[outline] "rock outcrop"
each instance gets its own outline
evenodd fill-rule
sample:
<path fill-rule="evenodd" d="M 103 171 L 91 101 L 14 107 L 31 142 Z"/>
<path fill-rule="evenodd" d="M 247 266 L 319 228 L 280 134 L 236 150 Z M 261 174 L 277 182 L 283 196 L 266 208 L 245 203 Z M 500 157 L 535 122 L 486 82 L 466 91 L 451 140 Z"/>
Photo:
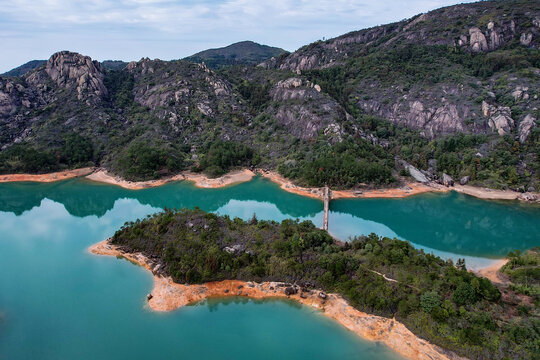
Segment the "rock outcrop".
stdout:
<path fill-rule="evenodd" d="M 491 105 L 484 101 L 482 104 L 482 110 L 483 114 L 488 120 L 488 124 L 491 129 L 496 132 L 500 135 L 504 135 L 509 134 L 512 130 L 514 126 L 514 121 L 511 116 L 511 111 L 509 107 L 503 106 L 495 106 Z"/>
<path fill-rule="evenodd" d="M 407 170 L 411 177 L 412 177 L 417 181 L 421 183 L 429 183 L 430 181 L 425 174 L 412 165 L 403 160 L 399 160 L 400 166 Z"/>
<path fill-rule="evenodd" d="M 441 180 L 442 184 L 448 187 L 454 186 L 454 180 L 448 174 L 444 173 L 443 174 Z"/>
<path fill-rule="evenodd" d="M 524 143 L 528 138 L 532 129 L 536 126 L 536 118 L 529 114 L 528 113 L 520 123 L 518 128 L 518 132 L 519 138 L 520 143 Z"/>
<path fill-rule="evenodd" d="M 104 78 L 104 73 L 101 65 L 98 61 L 93 61 L 90 57 L 66 51 L 62 51 L 55 54 L 48 60 L 45 67 L 45 71 L 57 85 L 68 89 L 75 88 L 77 92 L 77 96 L 79 100 L 95 101 L 104 98 L 107 94 L 107 90 L 103 82 Z"/>
<path fill-rule="evenodd" d="M 420 90 L 402 98 L 398 97 L 393 93 L 381 94 L 381 98 L 365 100 L 361 99 L 358 100 L 358 106 L 364 111 L 389 120 L 397 124 L 403 125 L 407 127 L 421 130 L 424 136 L 432 138 L 436 136 L 468 131 L 463 120 L 471 116 L 471 112 L 470 107 L 465 104 L 456 104 L 446 101 L 446 99 L 435 99 L 432 92 L 424 92 Z M 459 94 L 459 90 L 452 87 L 448 87 L 440 89 L 448 94 Z M 383 98 L 384 94 L 389 97 Z"/>
<path fill-rule="evenodd" d="M 487 51 L 489 49 L 486 37 L 485 36 L 480 29 L 476 27 L 473 27 L 469 29 L 469 33 L 470 39 L 469 41 L 471 50 L 475 52 Z"/>
<path fill-rule="evenodd" d="M 321 131 L 334 142 L 339 142 L 342 140 L 343 130 L 340 123 L 352 117 L 333 99 L 326 94 L 322 93 L 319 86 L 311 82 L 297 77 L 293 77 L 279 82 L 269 91 L 274 105 L 267 109 L 267 113 L 273 114 L 279 123 L 289 129 L 292 134 L 303 139 L 316 138 Z"/>

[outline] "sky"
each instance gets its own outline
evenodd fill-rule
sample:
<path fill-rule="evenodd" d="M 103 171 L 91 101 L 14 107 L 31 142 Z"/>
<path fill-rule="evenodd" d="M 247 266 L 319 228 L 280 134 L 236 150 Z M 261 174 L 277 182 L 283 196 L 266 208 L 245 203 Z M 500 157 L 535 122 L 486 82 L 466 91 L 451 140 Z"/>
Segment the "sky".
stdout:
<path fill-rule="evenodd" d="M 33 59 L 48 59 L 53 53 L 63 50 L 75 51 L 100 61 L 112 59 L 130 61 L 146 57 L 166 60 L 182 58 L 205 49 L 225 46 L 238 41 L 249 40 L 293 51 L 302 46 L 324 38 L 331 38 L 352 31 L 401 20 L 437 8 L 462 2 L 453 0 L 259 0 L 8 0 L 3 0 L 0 9 L 0 74 Z"/>

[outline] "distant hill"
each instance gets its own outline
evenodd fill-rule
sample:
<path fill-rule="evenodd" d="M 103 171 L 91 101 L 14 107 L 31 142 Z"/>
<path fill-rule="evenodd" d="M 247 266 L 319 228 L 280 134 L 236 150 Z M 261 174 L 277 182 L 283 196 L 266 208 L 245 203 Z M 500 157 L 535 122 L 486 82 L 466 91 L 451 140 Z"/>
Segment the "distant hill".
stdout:
<path fill-rule="evenodd" d="M 1 76 L 21 76 L 34 69 L 45 64 L 48 60 L 32 60 L 28 62 L 9 71 L 5 73 L 1 74 Z"/>
<path fill-rule="evenodd" d="M 109 70 L 120 70 L 124 69 L 127 65 L 129 63 L 119 60 L 106 60 L 100 63 L 102 65 L 104 69 Z"/>
<path fill-rule="evenodd" d="M 208 67 L 213 68 L 219 68 L 224 66 L 241 64 L 244 65 L 255 65 L 274 57 L 287 53 L 288 52 L 280 48 L 263 45 L 250 41 L 243 41 L 221 48 L 205 50 L 183 59 L 189 61 L 199 63 L 205 62 Z"/>

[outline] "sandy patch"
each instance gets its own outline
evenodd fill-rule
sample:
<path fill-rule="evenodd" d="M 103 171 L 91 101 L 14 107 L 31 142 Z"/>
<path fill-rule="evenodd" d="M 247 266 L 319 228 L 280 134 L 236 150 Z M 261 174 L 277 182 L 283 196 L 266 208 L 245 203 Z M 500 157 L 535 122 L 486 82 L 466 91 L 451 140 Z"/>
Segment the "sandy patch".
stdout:
<path fill-rule="evenodd" d="M 188 181 L 193 181 L 197 187 L 206 188 L 216 188 L 223 187 L 238 183 L 247 182 L 251 180 L 255 175 L 255 173 L 248 169 L 244 169 L 242 170 L 234 171 L 217 178 L 210 178 L 205 175 L 200 173 L 184 172 L 184 179 Z"/>
<path fill-rule="evenodd" d="M 500 273 L 500 269 L 508 262 L 508 259 L 503 259 L 496 261 L 493 265 L 473 271 L 476 275 L 487 278 L 492 282 L 496 284 L 504 285 L 508 285 L 509 281 L 504 274 Z"/>
<path fill-rule="evenodd" d="M 364 190 L 332 190 L 332 199 L 347 198 L 403 198 L 414 195 L 432 192 L 445 192 L 454 191 L 487 200 L 517 200 L 534 203 L 535 202 L 540 203 L 540 193 L 521 193 L 510 190 L 497 190 L 466 185 L 456 185 L 452 187 L 448 187 L 434 182 L 426 183 L 410 182 L 398 188 L 387 188 Z M 323 198 L 323 188 L 307 188 L 296 185 L 290 180 L 273 171 L 256 170 L 260 175 L 278 184 L 283 190 L 300 195 L 315 198 Z"/>
<path fill-rule="evenodd" d="M 361 312 L 353 308 L 340 296 L 336 294 L 327 294 L 326 300 L 320 297 L 320 291 L 314 290 L 286 296 L 284 292 L 285 288 L 282 283 L 272 282 L 259 283 L 230 280 L 199 285 L 183 285 L 174 283 L 170 277 L 162 277 L 154 275 L 154 288 L 152 292 L 152 297 L 148 302 L 150 307 L 156 311 L 169 311 L 210 298 L 216 298 L 234 296 L 243 296 L 257 299 L 268 298 L 277 298 L 294 300 L 304 305 L 318 309 L 325 315 L 334 319 L 351 331 L 367 340 L 380 341 L 401 355 L 411 359 L 465 359 L 417 337 L 398 321 Z M 107 240 L 91 246 L 89 250 L 92 254 L 123 257 L 151 271 L 154 265 L 141 254 L 134 254 L 124 253 Z"/>

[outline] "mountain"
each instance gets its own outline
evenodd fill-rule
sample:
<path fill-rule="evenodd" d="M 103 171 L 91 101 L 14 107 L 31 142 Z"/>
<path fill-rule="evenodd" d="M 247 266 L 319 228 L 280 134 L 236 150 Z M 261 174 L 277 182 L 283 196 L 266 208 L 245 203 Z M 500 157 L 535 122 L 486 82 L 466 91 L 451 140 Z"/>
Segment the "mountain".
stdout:
<path fill-rule="evenodd" d="M 486 132 L 491 130 L 503 134 L 511 134 L 528 115 L 534 116 L 540 102 L 529 94 L 535 86 L 535 80 L 540 62 L 538 51 L 540 43 L 540 2 L 526 0 L 522 1 L 488 1 L 446 7 L 399 22 L 350 33 L 337 38 L 310 44 L 287 56 L 267 61 L 264 66 L 302 73 L 317 82 L 342 103 L 350 104 L 351 114 L 359 111 L 389 120 L 395 123 L 420 130 L 429 137 L 462 132 Z M 507 79 L 504 88 L 496 84 L 502 77 Z M 513 105 L 519 115 L 511 118 L 510 109 Z M 514 101 L 500 102 L 501 97 L 513 97 Z"/>
<path fill-rule="evenodd" d="M 350 33 L 336 38 L 307 45 L 293 53 L 267 59 L 258 65 L 220 66 L 218 70 L 185 60 L 167 61 L 145 59 L 112 68 L 82 55 L 69 52 L 56 53 L 44 65 L 16 78 L 0 76 L 0 173 L 46 171 L 95 163 L 130 179 L 155 178 L 187 169 L 218 175 L 237 166 L 257 166 L 275 170 L 303 185 L 319 186 L 325 183 L 338 188 L 394 185 L 415 166 L 430 180 L 441 180 L 443 173 L 477 185 L 526 191 L 540 189 L 540 92 L 540 5 L 537 1 L 512 0 L 508 1 L 486 1 L 443 8 L 399 22 Z M 244 52 L 242 56 L 237 53 L 235 63 L 250 57 Z M 253 43 L 242 43 L 232 48 L 249 48 Z M 224 58 L 235 51 L 229 51 L 221 53 Z"/>
<path fill-rule="evenodd" d="M 234 65 L 255 65 L 274 57 L 278 57 L 288 52 L 280 48 L 263 45 L 250 41 L 243 41 L 224 47 L 215 49 L 211 49 L 200 52 L 186 58 L 185 60 L 198 63 L 204 62 L 208 67 L 215 69 L 225 66 Z"/>
<path fill-rule="evenodd" d="M 33 70 L 45 64 L 47 60 L 32 60 L 7 72 L 0 75 L 1 76 L 21 76 L 32 70 Z"/>

